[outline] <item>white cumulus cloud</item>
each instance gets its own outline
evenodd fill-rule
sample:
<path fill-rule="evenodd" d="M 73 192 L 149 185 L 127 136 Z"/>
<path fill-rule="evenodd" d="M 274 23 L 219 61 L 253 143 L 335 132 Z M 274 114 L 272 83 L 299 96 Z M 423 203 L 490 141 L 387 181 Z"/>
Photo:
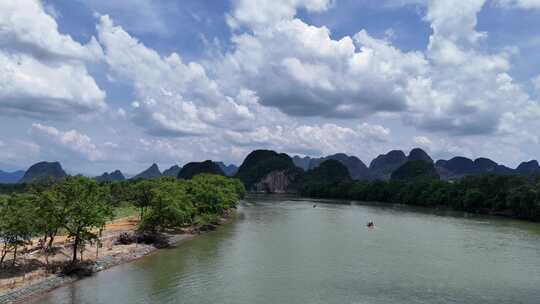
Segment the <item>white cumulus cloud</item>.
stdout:
<path fill-rule="evenodd" d="M 32 124 L 31 133 L 40 141 L 44 143 L 44 149 L 54 149 L 56 145 L 65 150 L 76 153 L 91 161 L 99 160 L 103 159 L 104 155 L 102 151 L 94 144 L 89 136 L 81 133 L 76 130 L 62 131 L 54 127 L 38 123 Z"/>
<path fill-rule="evenodd" d="M 13 114 L 44 118 L 69 118 L 75 115 L 88 113 L 103 110 L 106 106 L 104 99 L 106 95 L 98 86 L 85 67 L 86 63 L 99 61 L 102 57 L 102 51 L 100 46 L 93 37 L 85 46 L 74 40 L 68 35 L 63 34 L 58 31 L 58 26 L 54 18 L 46 13 L 42 3 L 37 0 L 5 0 L 0 2 L 0 114 L 9 115 Z"/>

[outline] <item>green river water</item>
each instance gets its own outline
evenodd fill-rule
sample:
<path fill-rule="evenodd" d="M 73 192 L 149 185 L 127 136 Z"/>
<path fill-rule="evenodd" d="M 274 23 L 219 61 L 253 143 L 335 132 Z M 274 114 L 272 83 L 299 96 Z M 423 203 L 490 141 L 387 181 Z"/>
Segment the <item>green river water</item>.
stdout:
<path fill-rule="evenodd" d="M 94 276 L 57 289 L 34 300 L 33 303 L 233 303 L 237 304 L 268 303 L 378 303 L 540 303 L 540 224 L 496 218 L 446 214 L 400 206 L 294 199 L 275 196 L 250 197 L 239 207 L 237 219 L 213 232 L 187 241 L 174 248 L 162 250 L 134 262 L 118 266 L 99 273 Z M 366 223 L 370 220 L 375 221 L 375 229 L 366 229 Z"/>

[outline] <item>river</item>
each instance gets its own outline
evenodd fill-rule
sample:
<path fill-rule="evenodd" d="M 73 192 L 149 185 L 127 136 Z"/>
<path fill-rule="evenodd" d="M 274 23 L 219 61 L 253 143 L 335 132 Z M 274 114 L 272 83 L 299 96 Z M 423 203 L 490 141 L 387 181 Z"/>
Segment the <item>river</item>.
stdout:
<path fill-rule="evenodd" d="M 162 250 L 134 262 L 118 266 L 99 273 L 94 276 L 60 288 L 33 300 L 33 303 L 227 303 L 241 304 L 266 303 L 297 303 L 301 304 L 324 303 L 367 303 L 540 303 L 540 224 L 498 218 L 447 214 L 401 206 L 346 202 L 318 201 L 270 196 L 248 198 L 240 207 L 237 219 L 216 231 L 187 241 L 174 248 Z M 370 219 L 375 222 L 375 229 L 367 229 L 366 224 Z"/>

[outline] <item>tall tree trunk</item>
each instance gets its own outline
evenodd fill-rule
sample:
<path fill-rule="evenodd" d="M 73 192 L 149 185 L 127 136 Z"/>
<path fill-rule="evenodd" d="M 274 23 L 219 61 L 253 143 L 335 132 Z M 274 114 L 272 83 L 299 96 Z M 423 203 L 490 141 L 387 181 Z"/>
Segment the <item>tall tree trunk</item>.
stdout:
<path fill-rule="evenodd" d="M 17 258 L 17 251 L 18 247 L 19 246 L 15 245 L 13 258 L 12 263 L 12 267 L 15 266 L 16 256 Z"/>
<path fill-rule="evenodd" d="M 4 244 L 2 251 L 2 255 L 0 259 L 0 265 L 2 265 L 6 256 L 7 256 L 8 250 L 8 248 L 6 244 Z"/>
<path fill-rule="evenodd" d="M 75 237 L 73 247 L 73 256 L 72 263 L 75 263 L 77 260 L 77 253 L 79 242 L 79 237 L 78 233 Z"/>
<path fill-rule="evenodd" d="M 53 245 L 54 239 L 54 234 L 51 234 L 49 237 L 49 241 L 47 247 L 49 251 L 51 250 Z"/>
<path fill-rule="evenodd" d="M 42 249 L 46 248 L 47 238 L 48 240 L 48 235 L 46 232 L 44 236 L 43 235 L 42 244 L 41 242 Z"/>

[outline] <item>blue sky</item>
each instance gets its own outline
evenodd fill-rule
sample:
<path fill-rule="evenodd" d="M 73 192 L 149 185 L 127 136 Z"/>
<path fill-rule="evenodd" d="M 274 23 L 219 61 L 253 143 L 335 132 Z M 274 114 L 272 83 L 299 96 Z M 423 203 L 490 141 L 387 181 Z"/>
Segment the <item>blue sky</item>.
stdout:
<path fill-rule="evenodd" d="M 162 170 L 174 164 L 210 159 L 239 164 L 248 152 L 257 148 L 269 148 L 293 154 L 317 156 L 340 152 L 356 155 L 368 164 L 377 155 L 395 149 L 423 148 L 436 159 L 462 155 L 473 158 L 484 156 L 512 167 L 522 161 L 539 158 L 537 129 L 540 125 L 540 0 L 407 0 L 385 1 L 353 0 L 181 0 L 122 0 L 116 1 L 94 0 L 6 0 L 0 6 L 0 170 L 23 169 L 40 160 L 58 160 L 72 173 L 96 174 L 117 169 L 133 174 L 157 161 Z"/>

